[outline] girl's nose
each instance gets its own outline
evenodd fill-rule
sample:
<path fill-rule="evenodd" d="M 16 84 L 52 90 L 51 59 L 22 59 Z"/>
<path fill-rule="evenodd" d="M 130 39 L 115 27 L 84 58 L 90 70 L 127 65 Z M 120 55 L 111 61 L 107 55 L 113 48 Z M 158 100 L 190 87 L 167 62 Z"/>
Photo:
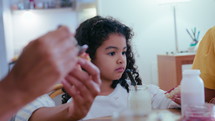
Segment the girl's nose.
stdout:
<path fill-rule="evenodd" d="M 117 62 L 117 64 L 122 64 L 123 63 L 122 59 L 118 59 Z"/>
<path fill-rule="evenodd" d="M 125 62 L 125 58 L 122 56 L 120 56 L 117 61 L 117 64 L 123 64 Z"/>

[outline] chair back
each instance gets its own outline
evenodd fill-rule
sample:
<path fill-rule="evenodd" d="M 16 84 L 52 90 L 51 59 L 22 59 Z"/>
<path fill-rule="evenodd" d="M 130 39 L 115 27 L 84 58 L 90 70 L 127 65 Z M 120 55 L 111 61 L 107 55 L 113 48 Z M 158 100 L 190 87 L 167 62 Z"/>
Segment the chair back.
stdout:
<path fill-rule="evenodd" d="M 52 90 L 49 95 L 52 99 L 59 95 L 64 93 L 62 89 L 63 87 L 63 85 L 61 84 L 57 84 L 55 85 L 54 85 Z"/>

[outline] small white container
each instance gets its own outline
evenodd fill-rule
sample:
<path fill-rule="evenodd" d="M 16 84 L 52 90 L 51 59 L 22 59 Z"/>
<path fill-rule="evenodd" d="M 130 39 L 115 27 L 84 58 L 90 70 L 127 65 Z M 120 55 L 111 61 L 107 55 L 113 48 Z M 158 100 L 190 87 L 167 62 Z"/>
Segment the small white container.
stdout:
<path fill-rule="evenodd" d="M 196 106 L 200 106 L 205 104 L 204 86 L 204 84 L 202 80 L 199 75 L 200 75 L 200 71 L 198 70 L 184 70 L 183 73 L 183 75 L 181 83 L 181 100 L 182 116 L 184 116 L 185 108 L 187 106 L 192 106 L 190 105 Z"/>

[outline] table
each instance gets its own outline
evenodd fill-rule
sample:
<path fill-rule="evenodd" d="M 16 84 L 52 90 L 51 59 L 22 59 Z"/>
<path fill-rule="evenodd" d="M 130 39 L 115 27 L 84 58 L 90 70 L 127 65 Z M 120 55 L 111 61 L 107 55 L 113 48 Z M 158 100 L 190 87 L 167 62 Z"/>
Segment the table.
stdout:
<path fill-rule="evenodd" d="M 165 119 L 168 117 L 164 117 L 165 116 L 167 116 L 172 119 L 169 120 L 173 121 L 181 121 L 181 114 L 180 109 L 166 109 L 162 110 L 153 110 L 151 114 L 148 114 L 152 116 L 154 113 L 154 115 L 158 115 L 163 116 L 163 118 L 162 119 L 162 120 L 160 121 L 165 121 L 169 119 Z M 87 120 L 84 121 L 125 121 L 125 119 L 115 119 L 111 117 L 101 117 L 99 118 L 98 118 Z M 137 117 L 134 119 L 132 120 L 135 121 L 142 121 L 146 119 L 148 117 L 144 116 L 141 116 L 143 117 Z M 126 120 L 133 121 L 129 119 L 128 119 Z M 153 121 L 155 121 L 154 119 Z"/>
<path fill-rule="evenodd" d="M 184 54 L 182 55 L 159 55 L 157 56 L 158 66 L 158 70 L 159 86 L 161 89 L 166 91 L 171 89 L 176 86 L 179 85 L 182 78 L 182 65 L 187 64 L 192 64 L 195 56 L 195 54 Z"/>

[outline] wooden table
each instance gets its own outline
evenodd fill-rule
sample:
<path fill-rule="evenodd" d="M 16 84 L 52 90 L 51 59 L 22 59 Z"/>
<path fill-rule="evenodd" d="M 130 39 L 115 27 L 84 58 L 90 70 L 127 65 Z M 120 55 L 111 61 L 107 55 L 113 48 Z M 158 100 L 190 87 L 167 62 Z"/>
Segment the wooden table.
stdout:
<path fill-rule="evenodd" d="M 181 55 L 159 55 L 157 56 L 158 66 L 158 72 L 159 82 L 159 86 L 161 89 L 166 91 L 171 89 L 176 86 L 179 85 L 182 78 L 182 65 L 187 64 L 192 64 L 195 56 L 194 54 L 185 54 Z"/>
<path fill-rule="evenodd" d="M 160 121 L 164 121 L 164 119 L 165 118 L 165 121 L 168 120 L 169 119 L 166 119 L 168 117 L 165 117 L 162 116 L 167 116 L 172 119 L 169 120 L 174 121 L 181 121 L 181 114 L 180 109 L 166 109 L 164 110 L 153 110 L 152 113 L 148 114 L 150 115 L 147 117 L 148 116 L 141 116 L 140 118 L 140 116 L 133 118 L 131 119 L 133 120 L 127 118 L 127 120 L 121 118 L 115 119 L 111 117 L 104 117 L 98 118 L 87 120 L 84 121 L 128 121 L 126 120 L 131 121 L 143 121 L 147 119 L 148 117 L 149 118 L 149 116 L 156 115 L 154 116 L 158 115 L 162 117 L 164 117 L 162 118 L 162 120 Z M 155 121 L 154 119 L 153 121 Z"/>

